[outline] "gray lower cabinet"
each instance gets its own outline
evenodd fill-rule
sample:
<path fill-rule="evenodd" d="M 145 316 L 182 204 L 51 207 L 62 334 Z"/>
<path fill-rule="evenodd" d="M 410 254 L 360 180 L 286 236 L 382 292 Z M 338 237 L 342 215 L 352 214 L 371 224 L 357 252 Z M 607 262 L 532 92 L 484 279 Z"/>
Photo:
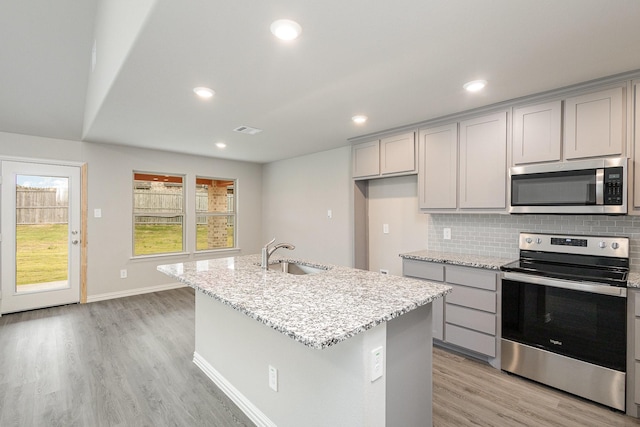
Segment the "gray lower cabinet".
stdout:
<path fill-rule="evenodd" d="M 498 353 L 499 333 L 498 323 L 499 315 L 499 306 L 498 301 L 500 277 L 499 272 L 492 270 L 410 259 L 404 258 L 403 263 L 403 275 L 433 281 L 446 283 L 454 289 L 443 299 L 436 300 L 433 309 L 433 335 L 435 340 L 456 348 L 469 351 L 474 355 L 480 355 L 495 367 L 499 367 Z"/>
<path fill-rule="evenodd" d="M 627 337 L 628 341 L 627 362 L 627 382 L 626 386 L 627 390 L 626 414 L 636 417 L 640 417 L 640 289 L 629 289 L 627 299 Z"/>

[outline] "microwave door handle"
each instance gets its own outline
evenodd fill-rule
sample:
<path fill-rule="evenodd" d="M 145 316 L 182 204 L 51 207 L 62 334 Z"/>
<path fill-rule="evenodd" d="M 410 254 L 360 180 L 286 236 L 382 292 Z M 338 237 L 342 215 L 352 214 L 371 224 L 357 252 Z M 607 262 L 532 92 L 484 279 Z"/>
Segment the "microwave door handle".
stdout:
<path fill-rule="evenodd" d="M 596 180 L 595 184 L 596 196 L 596 205 L 604 205 L 604 169 L 596 169 Z"/>

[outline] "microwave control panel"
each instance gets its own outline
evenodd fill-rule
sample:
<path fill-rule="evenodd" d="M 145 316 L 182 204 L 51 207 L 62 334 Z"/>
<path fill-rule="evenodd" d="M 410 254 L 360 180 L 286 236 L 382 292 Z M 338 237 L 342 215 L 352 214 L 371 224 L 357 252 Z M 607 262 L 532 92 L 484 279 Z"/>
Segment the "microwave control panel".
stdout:
<path fill-rule="evenodd" d="M 623 167 L 613 167 L 611 168 L 606 168 L 604 175 L 604 205 L 623 205 Z"/>

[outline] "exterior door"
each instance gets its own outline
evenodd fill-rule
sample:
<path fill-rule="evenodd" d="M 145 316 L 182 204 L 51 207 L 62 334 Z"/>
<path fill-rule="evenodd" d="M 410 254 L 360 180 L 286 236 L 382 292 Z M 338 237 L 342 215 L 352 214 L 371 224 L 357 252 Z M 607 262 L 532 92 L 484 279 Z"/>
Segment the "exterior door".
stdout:
<path fill-rule="evenodd" d="M 81 251 L 80 238 L 81 211 L 80 196 L 80 167 L 8 161 L 1 161 L 0 166 L 2 174 L 0 205 L 1 258 L 0 269 L 1 286 L 0 313 L 8 313 L 71 303 L 80 302 L 80 257 Z"/>

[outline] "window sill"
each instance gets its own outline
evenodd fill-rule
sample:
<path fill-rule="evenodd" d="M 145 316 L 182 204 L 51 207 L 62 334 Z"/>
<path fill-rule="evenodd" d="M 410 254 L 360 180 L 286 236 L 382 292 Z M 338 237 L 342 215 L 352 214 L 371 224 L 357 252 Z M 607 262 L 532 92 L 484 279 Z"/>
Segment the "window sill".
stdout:
<path fill-rule="evenodd" d="M 160 258 L 181 257 L 187 257 L 191 254 L 188 252 L 180 252 L 176 253 L 155 254 L 145 255 L 134 256 L 129 259 L 132 261 L 138 261 L 151 260 Z"/>
<path fill-rule="evenodd" d="M 218 255 L 233 254 L 237 254 L 241 252 L 241 248 L 227 248 L 223 249 L 216 249 L 196 251 L 193 255 L 197 257 L 204 256 Z"/>

